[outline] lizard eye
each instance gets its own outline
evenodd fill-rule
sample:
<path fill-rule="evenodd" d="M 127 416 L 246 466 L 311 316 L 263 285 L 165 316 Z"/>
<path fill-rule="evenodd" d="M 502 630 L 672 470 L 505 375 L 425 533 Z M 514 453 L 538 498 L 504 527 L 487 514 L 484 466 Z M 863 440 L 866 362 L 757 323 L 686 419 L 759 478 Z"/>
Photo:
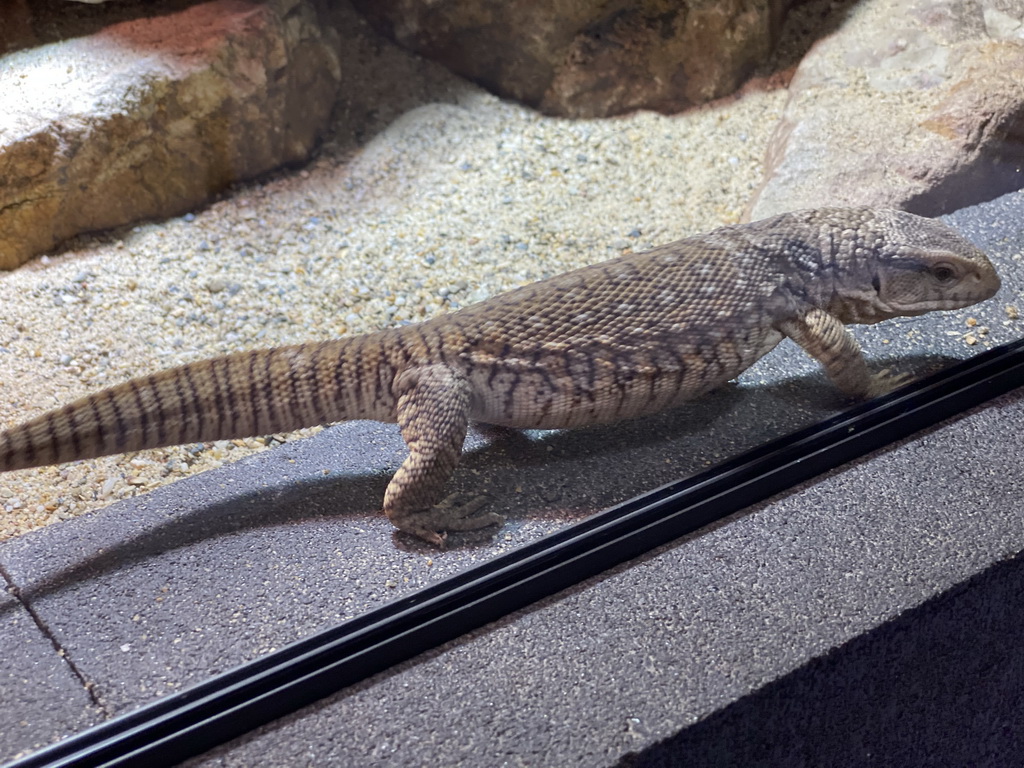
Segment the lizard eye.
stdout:
<path fill-rule="evenodd" d="M 955 279 L 957 274 L 956 271 L 952 265 L 945 263 L 939 263 L 930 270 L 935 279 L 941 283 L 948 283 Z"/>

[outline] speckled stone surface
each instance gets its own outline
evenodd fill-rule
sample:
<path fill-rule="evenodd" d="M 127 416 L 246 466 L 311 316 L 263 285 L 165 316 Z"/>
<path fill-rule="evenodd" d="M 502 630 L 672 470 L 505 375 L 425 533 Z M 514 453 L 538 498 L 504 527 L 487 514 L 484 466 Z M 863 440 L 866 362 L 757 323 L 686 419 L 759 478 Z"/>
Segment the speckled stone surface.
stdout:
<path fill-rule="evenodd" d="M 53 644 L 22 603 L 9 594 L 0 592 L 0 703 L 0 760 L 25 753 L 101 721 L 104 715 L 94 704 L 79 678 L 69 664 L 58 655 Z"/>
<path fill-rule="evenodd" d="M 1018 729 L 1005 726 L 1019 700 L 1020 661 L 1013 653 L 1020 622 L 1024 432 L 1024 394 L 1015 393 L 891 449 L 883 450 L 389 671 L 196 760 L 201 765 L 315 764 L 406 765 L 669 765 L 673 755 L 688 754 L 695 765 L 821 765 L 830 749 L 848 749 L 845 764 L 941 764 L 946 756 L 991 755 L 988 766 L 1016 745 Z M 475 434 L 453 490 L 484 490 L 509 521 L 496 537 L 463 537 L 442 554 L 394 533 L 376 510 L 388 476 L 403 456 L 394 426 L 352 422 L 0 545 L 0 564 L 110 715 L 211 676 L 577 519 L 599 508 L 816 420 L 842 405 L 813 364 L 788 342 L 734 386 L 666 417 L 567 433 Z M 1021 293 L 1024 195 L 1012 195 L 951 219 L 992 254 L 1006 285 L 996 300 L 971 310 L 977 328 L 997 326 Z M 875 364 L 917 370 L 967 352 L 965 318 L 936 315 L 857 331 Z M 16 709 L 38 689 L 33 671 L 3 693 Z M 0 746 L 7 757 L 30 744 L 5 732 Z"/>

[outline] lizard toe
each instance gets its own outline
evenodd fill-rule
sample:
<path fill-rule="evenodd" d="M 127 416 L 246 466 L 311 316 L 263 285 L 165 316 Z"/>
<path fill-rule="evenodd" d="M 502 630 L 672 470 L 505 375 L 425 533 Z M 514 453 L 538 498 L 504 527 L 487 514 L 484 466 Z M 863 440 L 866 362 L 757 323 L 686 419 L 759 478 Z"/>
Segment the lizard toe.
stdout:
<path fill-rule="evenodd" d="M 489 501 L 486 495 L 467 496 L 460 494 L 452 494 L 431 508 L 401 512 L 393 510 L 388 513 L 390 520 L 398 529 L 414 535 L 440 548 L 445 548 L 448 531 L 469 531 L 492 526 L 501 526 L 505 521 L 501 515 L 492 512 L 477 514 Z"/>

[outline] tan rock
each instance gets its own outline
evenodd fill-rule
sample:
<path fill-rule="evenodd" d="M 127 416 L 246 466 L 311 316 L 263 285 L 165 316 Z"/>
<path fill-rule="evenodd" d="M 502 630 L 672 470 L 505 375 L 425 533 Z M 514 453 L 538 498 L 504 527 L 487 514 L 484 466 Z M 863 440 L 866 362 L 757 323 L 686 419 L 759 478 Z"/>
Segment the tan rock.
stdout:
<path fill-rule="evenodd" d="M 0 92 L 5 107 L 0 113 L 0 268 L 12 268 L 74 234 L 187 211 L 231 183 L 307 157 L 326 127 L 341 79 L 330 28 L 321 26 L 315 8 L 299 0 L 217 0 L 174 13 L 115 24 L 95 34 L 18 51 L 0 58 Z"/>
<path fill-rule="evenodd" d="M 673 112 L 735 91 L 758 65 L 765 61 L 777 43 L 782 17 L 792 0 L 562 0 L 545 4 L 529 0 L 464 0 L 440 2 L 417 0 L 354 0 L 373 25 L 392 39 L 505 97 L 517 99 L 548 114 L 593 118 L 642 109 Z"/>
<path fill-rule="evenodd" d="M 753 220 L 791 209 L 829 204 L 890 206 L 934 216 L 1024 187 L 1024 0 L 981 0 L 975 4 L 937 0 L 869 0 L 857 6 L 835 34 L 818 42 L 802 61 L 791 85 L 790 100 L 767 155 L 766 181 L 747 211 Z"/>

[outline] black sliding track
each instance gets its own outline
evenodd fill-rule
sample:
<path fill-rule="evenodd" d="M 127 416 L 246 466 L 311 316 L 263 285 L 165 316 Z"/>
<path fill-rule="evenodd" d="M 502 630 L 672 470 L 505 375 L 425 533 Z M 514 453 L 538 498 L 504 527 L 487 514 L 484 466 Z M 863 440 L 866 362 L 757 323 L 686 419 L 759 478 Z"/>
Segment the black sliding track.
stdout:
<path fill-rule="evenodd" d="M 1024 344 L 1024 339 L 986 352 L 883 397 L 858 406 L 818 424 L 769 443 L 694 476 L 653 490 L 564 530 L 228 672 L 196 686 L 89 729 L 13 763 L 9 767 L 170 765 L 205 751 L 411 657 L 850 460 L 958 414 L 1024 384 Z"/>

